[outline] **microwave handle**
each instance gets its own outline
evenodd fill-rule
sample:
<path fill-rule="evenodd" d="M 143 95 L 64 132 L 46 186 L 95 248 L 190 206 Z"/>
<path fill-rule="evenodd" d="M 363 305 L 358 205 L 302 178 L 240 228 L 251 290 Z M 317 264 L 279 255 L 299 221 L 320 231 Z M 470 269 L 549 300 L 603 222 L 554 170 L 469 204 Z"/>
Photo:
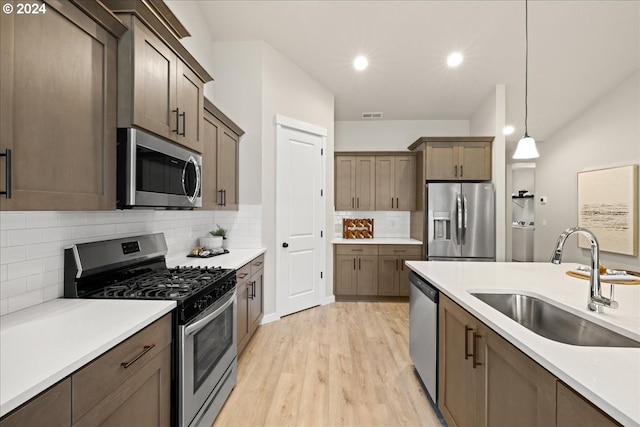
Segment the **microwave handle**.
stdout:
<path fill-rule="evenodd" d="M 201 177 L 201 170 L 193 156 L 190 156 L 185 165 L 183 169 L 182 176 L 182 186 L 183 192 L 189 201 L 190 203 L 194 203 L 200 189 Z M 194 165 L 196 173 L 196 184 L 192 195 L 187 194 L 185 182 L 186 178 L 186 168 L 189 163 L 191 163 Z"/>

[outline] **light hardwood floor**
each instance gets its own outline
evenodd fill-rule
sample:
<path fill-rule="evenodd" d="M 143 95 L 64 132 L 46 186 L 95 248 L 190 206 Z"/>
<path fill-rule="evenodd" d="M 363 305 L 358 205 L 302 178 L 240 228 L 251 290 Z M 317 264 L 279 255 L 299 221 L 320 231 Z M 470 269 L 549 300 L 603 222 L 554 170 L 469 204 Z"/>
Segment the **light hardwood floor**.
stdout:
<path fill-rule="evenodd" d="M 261 326 L 239 360 L 238 382 L 215 422 L 214 427 L 229 426 L 441 426 L 414 371 L 408 350 L 409 329 L 408 320 L 409 304 L 390 302 L 337 302 L 325 306 L 313 308 L 284 318 L 279 321 Z"/>

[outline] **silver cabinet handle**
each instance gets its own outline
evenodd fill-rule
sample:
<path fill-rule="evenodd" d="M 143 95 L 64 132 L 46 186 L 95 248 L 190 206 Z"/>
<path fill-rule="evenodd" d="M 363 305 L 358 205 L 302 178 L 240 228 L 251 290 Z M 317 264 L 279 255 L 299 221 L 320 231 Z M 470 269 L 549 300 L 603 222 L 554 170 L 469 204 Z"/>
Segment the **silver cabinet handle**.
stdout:
<path fill-rule="evenodd" d="M 463 165 L 460 165 L 460 177 L 463 177 Z"/>
<path fill-rule="evenodd" d="M 457 165 L 455 165 L 454 168 L 454 176 L 457 177 Z"/>
<path fill-rule="evenodd" d="M 0 194 L 4 194 L 6 199 L 11 199 L 11 164 L 12 166 L 11 159 L 11 149 L 6 148 L 4 153 L 0 153 L 0 157 L 6 157 L 5 178 L 5 187 L 6 185 L 5 191 L 0 192 Z"/>

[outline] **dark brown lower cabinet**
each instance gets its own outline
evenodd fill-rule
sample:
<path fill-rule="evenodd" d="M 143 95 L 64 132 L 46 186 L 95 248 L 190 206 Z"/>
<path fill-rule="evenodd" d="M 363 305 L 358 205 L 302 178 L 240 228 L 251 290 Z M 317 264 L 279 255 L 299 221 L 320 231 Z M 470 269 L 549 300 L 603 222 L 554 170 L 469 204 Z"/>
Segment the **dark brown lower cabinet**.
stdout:
<path fill-rule="evenodd" d="M 621 425 L 611 418 L 563 383 L 559 381 L 557 383 L 557 425 L 563 427 L 608 427 L 619 426 Z"/>
<path fill-rule="evenodd" d="M 36 427 L 43 426 L 54 427 L 71 426 L 71 381 L 69 377 L 60 382 L 39 395 L 15 411 L 0 419 L 0 426 L 5 427 L 18 427 L 31 426 Z"/>
<path fill-rule="evenodd" d="M 172 327 L 171 314 L 168 314 L 116 346 L 59 383 L 1 419 L 0 423 L 1 427 L 20 426 L 38 427 L 43 426 L 147 426 L 152 427 L 169 426 L 171 419 L 171 399 Z"/>
<path fill-rule="evenodd" d="M 260 255 L 236 271 L 237 280 L 237 330 L 238 354 L 241 354 L 251 339 L 258 327 L 263 316 L 264 261 L 264 255 Z"/>
<path fill-rule="evenodd" d="M 618 424 L 577 393 L 563 384 L 552 374 L 461 307 L 441 293 L 439 307 L 439 385 L 438 406 L 449 427 L 462 426 L 589 426 L 614 426 Z"/>

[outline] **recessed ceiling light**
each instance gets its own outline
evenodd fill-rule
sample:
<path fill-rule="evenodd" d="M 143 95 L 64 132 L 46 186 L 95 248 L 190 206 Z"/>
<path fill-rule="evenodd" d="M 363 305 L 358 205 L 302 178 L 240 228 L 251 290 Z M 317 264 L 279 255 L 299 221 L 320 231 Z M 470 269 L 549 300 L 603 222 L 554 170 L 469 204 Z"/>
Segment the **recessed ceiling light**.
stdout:
<path fill-rule="evenodd" d="M 367 58 L 361 55 L 361 56 L 356 57 L 353 63 L 354 68 L 359 71 L 361 71 L 367 68 L 368 64 L 368 62 Z"/>
<path fill-rule="evenodd" d="M 513 133 L 515 129 L 514 128 L 513 126 L 509 125 L 508 125 L 503 128 L 503 134 L 505 135 L 509 135 Z"/>
<path fill-rule="evenodd" d="M 463 57 L 461 53 L 457 52 L 453 52 L 448 56 L 447 60 L 447 64 L 448 66 L 453 68 L 458 66 L 462 63 L 463 59 Z"/>

